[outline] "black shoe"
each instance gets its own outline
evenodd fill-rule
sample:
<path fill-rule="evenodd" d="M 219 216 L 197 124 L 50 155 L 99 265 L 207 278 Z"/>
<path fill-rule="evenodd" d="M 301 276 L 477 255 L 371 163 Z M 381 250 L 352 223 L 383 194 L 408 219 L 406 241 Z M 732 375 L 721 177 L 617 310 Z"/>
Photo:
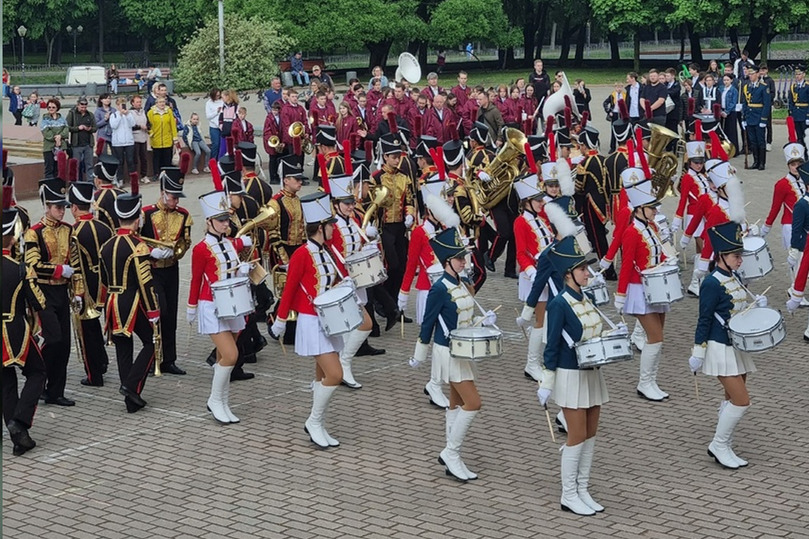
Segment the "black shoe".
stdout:
<path fill-rule="evenodd" d="M 18 457 L 36 446 L 36 442 L 30 438 L 27 428 L 23 424 L 16 420 L 10 420 L 7 426 L 10 437 L 14 443 L 13 454 Z"/>
<path fill-rule="evenodd" d="M 370 337 L 379 338 L 381 334 L 379 325 L 374 325 L 371 332 L 369 335 Z"/>
<path fill-rule="evenodd" d="M 139 406 L 132 401 L 129 397 L 125 397 L 125 404 L 127 409 L 127 413 L 135 413 L 144 407 L 140 406 Z"/>
<path fill-rule="evenodd" d="M 355 357 L 366 356 L 372 356 L 381 355 L 386 353 L 385 349 L 381 349 L 375 348 L 370 345 L 366 339 L 361 346 L 355 354 Z"/>
<path fill-rule="evenodd" d="M 613 266 L 611 266 L 606 270 L 604 271 L 603 275 L 605 280 L 610 281 L 617 281 L 618 277 L 616 272 Z"/>
<path fill-rule="evenodd" d="M 387 320 L 385 328 L 385 331 L 388 331 L 395 326 L 399 319 L 398 313 L 394 313 L 388 316 L 387 315 Z"/>
<path fill-rule="evenodd" d="M 259 335 L 258 339 L 255 340 L 254 345 L 254 352 L 257 353 L 264 349 L 267 346 L 268 342 L 266 338 L 263 335 Z"/>
<path fill-rule="evenodd" d="M 216 362 L 216 350 L 215 347 L 206 359 L 206 363 L 210 366 L 213 366 Z"/>
<path fill-rule="evenodd" d="M 519 277 L 517 273 L 515 272 L 506 272 L 505 274 L 504 272 L 504 277 L 507 278 L 514 279 L 518 279 Z"/>
<path fill-rule="evenodd" d="M 405 323 L 413 323 L 413 320 L 410 318 L 404 315 L 404 314 L 401 310 L 399 313 L 400 320 L 401 320 Z"/>
<path fill-rule="evenodd" d="M 484 260 L 484 264 L 487 270 L 491 272 L 496 272 L 494 263 L 489 256 L 488 253 L 484 252 L 483 255 Z"/>
<path fill-rule="evenodd" d="M 53 399 L 49 398 L 44 399 L 46 404 L 54 404 L 60 406 L 70 407 L 75 405 L 75 401 L 74 401 L 63 396 L 61 396 Z"/>
<path fill-rule="evenodd" d="M 100 378 L 100 379 L 94 382 L 90 382 L 89 378 L 85 378 L 80 381 L 80 384 L 84 386 L 97 387 L 103 387 L 104 383 L 103 384 L 103 379 Z"/>
<path fill-rule="evenodd" d="M 164 374 L 185 375 L 186 371 L 180 368 L 173 363 L 169 364 L 161 364 L 161 372 Z"/>
<path fill-rule="evenodd" d="M 235 370 L 235 369 L 231 372 L 230 379 L 231 382 L 235 381 L 239 381 L 248 380 L 255 378 L 255 374 L 253 373 L 246 372 L 242 370 Z"/>
<path fill-rule="evenodd" d="M 244 357 L 244 363 L 250 363 L 252 364 L 257 363 L 257 358 L 255 353 L 250 353 L 252 354 L 246 354 Z"/>
<path fill-rule="evenodd" d="M 147 405 L 146 401 L 136 392 L 129 389 L 122 385 L 119 389 L 119 393 L 124 396 L 128 398 L 136 405 L 142 408 Z"/>

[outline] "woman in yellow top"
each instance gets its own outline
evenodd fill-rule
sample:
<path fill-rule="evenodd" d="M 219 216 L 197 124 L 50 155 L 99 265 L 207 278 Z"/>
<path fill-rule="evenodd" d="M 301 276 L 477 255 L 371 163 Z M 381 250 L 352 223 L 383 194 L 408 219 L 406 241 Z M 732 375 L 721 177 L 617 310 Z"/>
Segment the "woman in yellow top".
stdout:
<path fill-rule="evenodd" d="M 147 112 L 147 118 L 149 129 L 149 136 L 150 142 L 153 152 L 153 170 L 156 177 L 163 167 L 172 167 L 172 153 L 173 145 L 179 143 L 177 127 L 177 123 L 173 112 L 167 104 L 165 97 L 160 97 L 156 100 L 156 104 Z"/>

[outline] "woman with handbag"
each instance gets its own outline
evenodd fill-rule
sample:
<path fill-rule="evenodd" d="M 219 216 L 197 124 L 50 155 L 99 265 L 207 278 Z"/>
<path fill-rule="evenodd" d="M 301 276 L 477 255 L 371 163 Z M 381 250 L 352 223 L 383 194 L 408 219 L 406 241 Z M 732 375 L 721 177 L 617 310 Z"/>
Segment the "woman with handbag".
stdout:
<path fill-rule="evenodd" d="M 153 174 L 157 175 L 163 168 L 172 166 L 173 150 L 179 141 L 175 115 L 167 105 L 166 97 L 158 97 L 154 106 L 146 113 L 149 127 L 149 137 L 153 153 Z"/>
<path fill-rule="evenodd" d="M 37 92 L 33 92 L 29 95 L 27 103 L 26 102 L 22 112 L 22 117 L 27 121 L 29 126 L 37 126 L 41 112 L 41 106 L 39 97 Z"/>
<path fill-rule="evenodd" d="M 55 177 L 56 169 L 55 162 L 57 153 L 67 149 L 70 133 L 66 120 L 59 112 L 61 104 L 56 98 L 52 98 L 47 103 L 47 112 L 40 122 L 40 128 L 43 138 L 44 177 Z"/>
<path fill-rule="evenodd" d="M 235 90 L 231 89 L 222 91 L 222 105 L 218 120 L 220 133 L 220 143 L 218 153 L 218 159 L 224 156 L 227 152 L 228 145 L 221 141 L 231 136 L 233 122 L 238 118 L 238 110 L 239 98 Z"/>

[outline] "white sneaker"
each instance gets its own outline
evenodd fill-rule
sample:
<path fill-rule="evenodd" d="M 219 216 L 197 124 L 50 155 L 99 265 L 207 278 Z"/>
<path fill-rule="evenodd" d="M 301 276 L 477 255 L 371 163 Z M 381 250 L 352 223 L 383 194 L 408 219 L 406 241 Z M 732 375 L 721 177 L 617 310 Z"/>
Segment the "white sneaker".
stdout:
<path fill-rule="evenodd" d="M 210 169 L 207 165 L 203 170 L 204 173 L 209 173 L 210 171 Z"/>
<path fill-rule="evenodd" d="M 193 174 L 199 174 L 199 172 L 197 168 L 193 168 L 191 172 Z"/>
<path fill-rule="evenodd" d="M 772 151 L 772 145 L 769 143 L 767 143 L 766 146 L 766 151 L 768 152 Z"/>

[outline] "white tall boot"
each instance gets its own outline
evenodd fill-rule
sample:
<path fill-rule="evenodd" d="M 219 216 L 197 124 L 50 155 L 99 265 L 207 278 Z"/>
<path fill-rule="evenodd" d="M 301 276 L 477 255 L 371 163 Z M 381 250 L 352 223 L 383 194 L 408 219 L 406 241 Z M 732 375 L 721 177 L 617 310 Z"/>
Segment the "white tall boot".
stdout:
<path fill-rule="evenodd" d="M 695 256 L 694 263 L 694 269 L 693 269 L 691 281 L 687 289 L 687 292 L 692 295 L 698 297 L 700 288 L 701 282 L 706 273 L 698 268 L 700 257 L 699 253 Z"/>
<path fill-rule="evenodd" d="M 580 499 L 578 492 L 577 478 L 582 449 L 584 444 L 581 443 L 575 446 L 564 446 L 562 451 L 561 460 L 561 470 L 562 494 L 560 502 L 562 510 L 572 512 L 578 515 L 587 516 L 593 515 L 597 513 Z"/>
<path fill-rule="evenodd" d="M 446 412 L 446 423 L 445 428 L 446 438 L 449 439 L 455 420 L 456 421 L 460 407 L 453 408 L 448 408 Z M 462 469 L 468 480 L 474 480 L 478 478 L 478 475 L 468 469 L 462 459 L 460 462 Z M 439 455 L 439 461 L 441 464 L 445 464 L 442 457 Z"/>
<path fill-rule="evenodd" d="M 356 329 L 348 334 L 344 339 L 344 347 L 340 355 L 340 362 L 343 370 L 342 383 L 352 389 L 358 389 L 363 386 L 355 380 L 351 368 L 352 360 L 362 344 L 371 332 L 370 330 L 367 331 Z"/>
<path fill-rule="evenodd" d="M 647 343 L 641 353 L 640 362 L 640 370 L 639 383 L 637 387 L 637 393 L 649 400 L 654 401 L 661 401 L 668 396 L 657 387 L 655 378 L 657 373 L 663 343 Z"/>
<path fill-rule="evenodd" d="M 439 456 L 439 462 L 445 465 L 447 474 L 463 481 L 470 479 L 465 472 L 465 466 L 461 460 L 460 455 L 460 451 L 467 432 L 478 411 L 467 411 L 459 408 L 456 413 L 457 415 L 449 431 L 446 447 L 441 452 Z"/>
<path fill-rule="evenodd" d="M 226 413 L 229 418 L 231 423 L 239 423 L 240 419 L 236 416 L 233 413 L 229 407 L 230 382 L 224 387 L 223 398 L 223 405 Z"/>
<path fill-rule="evenodd" d="M 640 351 L 642 351 L 646 343 L 647 336 L 645 331 L 640 323 L 636 322 L 632 333 L 630 339 L 632 344 Z"/>
<path fill-rule="evenodd" d="M 215 420 L 223 424 L 227 424 L 231 423 L 230 417 L 225 408 L 224 403 L 224 393 L 230 382 L 230 374 L 234 366 L 225 367 L 216 362 L 213 368 L 213 374 L 211 392 L 207 404 L 207 408 L 212 414 Z"/>
<path fill-rule="evenodd" d="M 532 328 L 528 341 L 527 362 L 524 371 L 524 376 L 538 382 L 542 379 L 542 356 L 544 349 L 543 328 Z"/>
<path fill-rule="evenodd" d="M 558 431 L 561 433 L 567 433 L 567 424 L 566 419 L 562 410 L 560 409 L 555 418 L 555 422 L 557 426 Z"/>
<path fill-rule="evenodd" d="M 323 426 L 323 422 L 327 406 L 332 395 L 338 386 L 325 386 L 319 382 L 313 383 L 313 403 L 310 415 L 305 423 L 305 430 L 310 436 L 311 441 L 322 448 L 330 447 L 329 438 Z"/>
<path fill-rule="evenodd" d="M 590 495 L 588 489 L 593 457 L 594 453 L 595 437 L 592 437 L 583 442 L 579 461 L 577 483 L 577 494 L 583 503 L 596 512 L 603 512 L 605 508 L 595 501 Z"/>
<path fill-rule="evenodd" d="M 717 425 L 714 437 L 708 448 L 708 454 L 714 458 L 719 464 L 728 469 L 736 469 L 741 466 L 732 450 L 730 446 L 730 441 L 734 431 L 739 422 L 746 412 L 749 406 L 735 406 L 730 401 L 720 415 Z"/>
<path fill-rule="evenodd" d="M 328 409 L 325 409 L 323 413 L 321 424 L 323 432 L 328 442 L 330 447 L 336 447 L 340 445 L 340 442 L 334 438 L 330 436 L 325 426 Z M 322 386 L 322 382 L 315 381 L 312 386 L 314 389 L 314 385 L 318 385 L 318 384 Z"/>
<path fill-rule="evenodd" d="M 443 408 L 449 408 L 450 404 L 448 399 L 443 393 L 441 380 L 439 375 L 437 362 L 433 360 L 431 363 L 431 376 L 430 380 L 426 385 L 424 389 L 424 394 L 429 396 L 431 404 Z"/>
<path fill-rule="evenodd" d="M 661 346 L 656 349 L 654 362 L 651 374 L 652 376 L 652 383 L 656 391 L 665 398 L 669 398 L 669 394 L 664 391 L 660 389 L 657 383 L 657 375 L 659 370 L 659 366 L 662 355 L 662 343 L 657 343 Z"/>

